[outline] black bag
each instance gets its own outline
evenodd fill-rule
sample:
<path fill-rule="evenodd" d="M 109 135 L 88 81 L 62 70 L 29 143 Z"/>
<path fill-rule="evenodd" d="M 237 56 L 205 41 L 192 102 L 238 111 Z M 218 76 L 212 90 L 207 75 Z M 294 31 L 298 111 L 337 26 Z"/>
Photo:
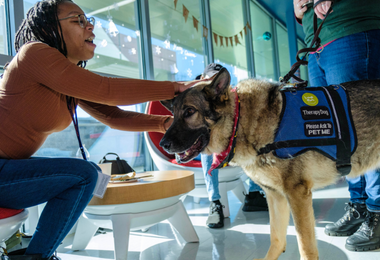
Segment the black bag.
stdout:
<path fill-rule="evenodd" d="M 108 163 L 112 163 L 111 168 L 111 175 L 125 174 L 131 172 L 135 172 L 135 170 L 128 164 L 126 160 L 120 159 L 118 155 L 115 153 L 110 153 L 112 152 L 108 153 L 99 161 L 99 164 Z M 116 160 L 110 160 L 106 159 L 107 154 L 108 155 L 114 155 L 116 156 Z"/>

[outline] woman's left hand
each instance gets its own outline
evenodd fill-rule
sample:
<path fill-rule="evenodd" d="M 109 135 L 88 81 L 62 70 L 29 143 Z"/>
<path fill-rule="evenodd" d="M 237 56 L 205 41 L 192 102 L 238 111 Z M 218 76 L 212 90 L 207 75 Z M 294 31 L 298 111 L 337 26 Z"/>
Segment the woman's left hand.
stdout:
<path fill-rule="evenodd" d="M 314 9 L 315 15 L 316 13 L 317 17 L 323 20 L 324 19 L 327 12 L 331 6 L 331 1 L 325 1 L 317 5 Z M 318 3 L 318 0 L 314 0 L 314 5 L 317 1 Z"/>

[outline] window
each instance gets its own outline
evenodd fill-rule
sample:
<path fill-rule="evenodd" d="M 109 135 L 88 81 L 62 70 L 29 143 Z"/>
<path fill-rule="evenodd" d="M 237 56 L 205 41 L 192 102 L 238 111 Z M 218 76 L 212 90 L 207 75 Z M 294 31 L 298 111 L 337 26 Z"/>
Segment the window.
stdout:
<path fill-rule="evenodd" d="M 254 55 L 255 73 L 257 78 L 265 78 L 275 80 L 277 80 L 277 76 L 275 72 L 276 60 L 275 62 L 274 54 L 273 31 L 272 27 L 273 22 L 271 17 L 265 13 L 262 9 L 252 2 L 251 3 L 250 8 L 251 12 L 252 32 L 252 39 L 253 43 Z"/>
<path fill-rule="evenodd" d="M 8 55 L 8 45 L 7 26 L 7 21 L 5 9 L 5 2 L 4 0 L 0 0 L 0 54 L 3 54 Z"/>
<path fill-rule="evenodd" d="M 227 68 L 231 75 L 231 84 L 236 85 L 239 81 L 248 77 L 247 64 L 247 57 L 245 39 L 246 35 L 244 29 L 249 30 L 244 22 L 243 15 L 242 1 L 230 0 L 219 0 L 217 1 L 210 1 L 213 44 L 215 62 L 220 64 Z"/>
<path fill-rule="evenodd" d="M 279 63 L 280 71 L 280 77 L 284 77 L 290 70 L 291 66 L 290 57 L 289 51 L 288 36 L 286 29 L 282 27 L 279 23 L 276 23 L 277 42 L 278 44 L 277 48 L 278 48 Z"/>
<path fill-rule="evenodd" d="M 178 0 L 176 6 L 173 0 L 151 0 L 149 3 L 149 11 L 152 45 L 152 50 L 155 80 L 169 80 L 184 81 L 193 80 L 195 77 L 203 72 L 205 66 L 204 62 L 205 58 L 202 45 L 203 29 L 199 8 L 200 6 L 198 1 L 190 0 Z"/>
<path fill-rule="evenodd" d="M 86 68 L 94 72 L 111 76 L 138 78 L 140 77 L 139 64 L 139 32 L 136 28 L 135 4 L 134 0 L 116 3 L 112 1 L 75 0 L 75 3 L 79 5 L 85 13 L 87 17 L 93 16 L 96 20 L 94 31 L 96 37 L 94 42 L 97 46 L 94 58 L 88 61 Z M 118 154 L 122 158 L 126 159 L 131 166 L 138 170 L 143 170 L 145 163 L 145 156 L 142 149 L 143 133 L 138 133 L 114 130 L 91 117 L 78 106 L 78 118 L 80 131 L 82 142 L 86 147 L 90 154 L 90 160 L 97 163 L 107 152 L 113 152 Z M 40 149 L 36 152 L 35 156 L 72 157 L 76 157 L 76 153 L 79 147 L 73 124 L 71 124 L 68 128 L 63 131 L 50 135 Z M 120 108 L 131 111 L 142 112 L 142 104 L 122 107 Z M 26 13 L 38 0 L 24 0 L 24 12 Z"/>

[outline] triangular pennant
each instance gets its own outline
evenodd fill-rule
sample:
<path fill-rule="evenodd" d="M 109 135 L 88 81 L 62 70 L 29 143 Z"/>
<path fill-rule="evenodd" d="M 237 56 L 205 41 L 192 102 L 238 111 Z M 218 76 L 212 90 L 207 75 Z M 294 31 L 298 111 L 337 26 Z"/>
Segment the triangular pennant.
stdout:
<path fill-rule="evenodd" d="M 227 48 L 228 46 L 228 37 L 225 37 L 226 43 Z"/>
<path fill-rule="evenodd" d="M 220 44 L 220 46 L 223 46 L 223 36 L 219 36 Z"/>
<path fill-rule="evenodd" d="M 218 43 L 218 35 L 215 33 L 213 33 L 215 44 L 217 47 Z"/>
<path fill-rule="evenodd" d="M 187 22 L 188 17 L 189 13 L 189 11 L 183 4 L 183 17 L 185 18 L 185 22 Z"/>
<path fill-rule="evenodd" d="M 233 46 L 233 37 L 229 37 L 231 45 L 232 48 Z"/>
<path fill-rule="evenodd" d="M 247 22 L 246 26 L 251 30 L 250 24 Z"/>
<path fill-rule="evenodd" d="M 204 26 L 203 27 L 203 37 L 207 38 L 205 39 L 208 40 L 208 28 Z"/>
<path fill-rule="evenodd" d="M 241 38 L 243 38 L 243 31 L 244 30 L 240 31 Z"/>
<path fill-rule="evenodd" d="M 177 5 L 178 0 L 174 0 L 175 10 Z"/>
<path fill-rule="evenodd" d="M 245 25 L 244 30 L 246 36 L 247 34 L 247 29 Z"/>
<path fill-rule="evenodd" d="M 192 15 L 193 19 L 193 25 L 196 29 L 198 33 L 198 25 L 199 21 L 193 16 Z"/>
<path fill-rule="evenodd" d="M 238 38 L 238 34 L 237 34 L 234 36 L 235 40 L 235 45 L 240 44 L 241 44 Z"/>

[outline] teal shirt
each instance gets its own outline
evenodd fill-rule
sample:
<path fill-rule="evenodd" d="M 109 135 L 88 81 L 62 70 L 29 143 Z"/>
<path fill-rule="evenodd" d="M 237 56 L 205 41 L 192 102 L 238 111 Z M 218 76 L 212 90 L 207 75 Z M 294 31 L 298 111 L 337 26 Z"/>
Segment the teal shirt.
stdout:
<path fill-rule="evenodd" d="M 339 38 L 357 33 L 376 29 L 380 29 L 380 0 L 335 0 L 335 4 L 333 6 L 333 12 L 329 14 L 322 27 L 319 37 L 322 45 Z M 305 42 L 308 47 L 314 37 L 313 20 L 314 11 L 311 6 L 305 13 L 303 19 L 302 18 L 303 29 L 305 33 Z M 318 18 L 318 25 L 323 21 Z"/>

